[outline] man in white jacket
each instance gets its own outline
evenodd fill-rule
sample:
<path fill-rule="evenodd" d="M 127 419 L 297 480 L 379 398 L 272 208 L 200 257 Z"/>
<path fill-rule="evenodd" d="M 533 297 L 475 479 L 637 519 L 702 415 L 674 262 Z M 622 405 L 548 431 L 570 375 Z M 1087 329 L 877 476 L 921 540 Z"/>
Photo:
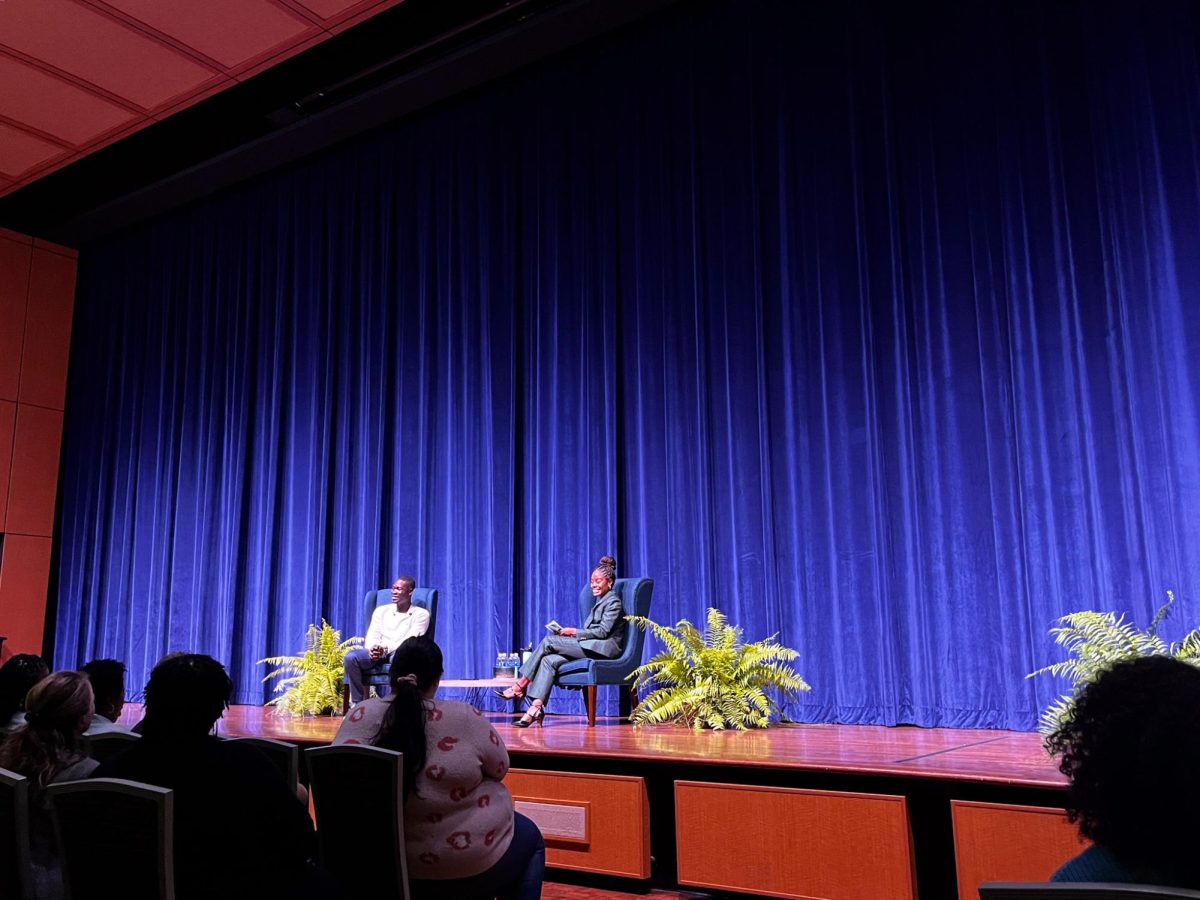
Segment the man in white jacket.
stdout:
<path fill-rule="evenodd" d="M 424 634 L 429 626 L 429 611 L 412 604 L 411 595 L 416 585 L 414 577 L 405 575 L 398 577 L 391 587 L 392 604 L 378 606 L 373 614 L 365 639 L 365 647 L 349 650 L 344 659 L 345 678 L 350 690 L 351 705 L 364 700 L 364 673 L 379 664 L 388 664 L 396 648 L 408 638 Z"/>

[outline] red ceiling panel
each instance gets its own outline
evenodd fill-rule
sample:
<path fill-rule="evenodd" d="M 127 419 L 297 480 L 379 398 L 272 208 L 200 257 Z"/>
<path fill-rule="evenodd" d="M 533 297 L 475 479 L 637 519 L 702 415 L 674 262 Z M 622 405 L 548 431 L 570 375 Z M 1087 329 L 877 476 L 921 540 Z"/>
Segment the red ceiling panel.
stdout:
<path fill-rule="evenodd" d="M 191 0 L 106 0 L 108 5 L 193 48 L 224 66 L 232 68 L 305 37 L 315 26 L 269 0 L 206 0 L 202 4 Z"/>
<path fill-rule="evenodd" d="M 136 29 L 84 6 L 64 0 L 6 0 L 0 3 L 0 44 L 44 62 L 147 109 L 160 105 L 203 84 L 217 73 L 212 69 Z"/>
<path fill-rule="evenodd" d="M 0 398 L 16 400 L 19 381 L 21 353 L 24 331 L 32 247 L 28 239 L 21 241 L 10 239 L 0 233 Z M 6 469 L 0 477 L 7 478 Z"/>
<path fill-rule="evenodd" d="M 60 156 L 64 156 L 69 152 L 62 147 L 0 122 L 0 173 L 10 178 L 15 179 L 38 166 Z"/>
<path fill-rule="evenodd" d="M 221 91 L 236 83 L 234 79 L 221 76 L 219 80 L 213 82 L 201 89 L 157 108 L 149 113 L 151 120 L 160 120 L 165 119 L 177 112 Z"/>
<path fill-rule="evenodd" d="M 231 70 L 235 77 L 240 81 L 247 80 L 260 72 L 270 68 L 282 61 L 295 55 L 327 39 L 330 34 L 323 30 L 317 30 L 314 26 L 314 31 L 307 37 L 297 42 L 280 46 L 266 55 L 262 55 Z"/>
<path fill-rule="evenodd" d="M 270 67 L 403 0 L 86 0 L 0 0 L 0 195 L 7 194 L 77 159 Z"/>
<path fill-rule="evenodd" d="M 78 145 L 129 122 L 135 118 L 133 113 L 71 83 L 0 53 L 0 108 L 5 115 L 27 124 L 33 128 L 73 144 Z"/>
<path fill-rule="evenodd" d="M 376 5 L 377 0 L 294 0 L 299 4 L 324 19 L 328 20 L 345 13 L 357 7 L 367 7 Z"/>
<path fill-rule="evenodd" d="M 403 1 L 401 0 L 368 0 L 368 2 L 362 2 L 353 4 L 345 11 L 325 23 L 331 32 L 336 34 Z"/>

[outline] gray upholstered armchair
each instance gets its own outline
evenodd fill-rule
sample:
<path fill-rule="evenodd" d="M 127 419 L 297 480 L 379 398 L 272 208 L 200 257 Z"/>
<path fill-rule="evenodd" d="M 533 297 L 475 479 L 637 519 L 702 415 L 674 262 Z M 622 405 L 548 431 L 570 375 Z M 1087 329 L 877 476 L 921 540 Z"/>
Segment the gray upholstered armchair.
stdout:
<path fill-rule="evenodd" d="M 645 630 L 631 626 L 627 629 L 625 643 L 622 653 L 614 659 L 598 659 L 592 658 L 568 661 L 559 668 L 556 685 L 584 690 L 589 726 L 595 726 L 597 687 L 602 684 L 626 685 L 631 701 L 635 706 L 637 699 L 633 686 L 626 681 L 629 674 L 640 664 L 645 640 Z M 612 588 L 621 598 L 626 614 L 648 617 L 654 581 L 649 578 L 618 578 Z M 580 595 L 581 621 L 586 618 L 595 601 L 589 586 L 585 586 Z"/>

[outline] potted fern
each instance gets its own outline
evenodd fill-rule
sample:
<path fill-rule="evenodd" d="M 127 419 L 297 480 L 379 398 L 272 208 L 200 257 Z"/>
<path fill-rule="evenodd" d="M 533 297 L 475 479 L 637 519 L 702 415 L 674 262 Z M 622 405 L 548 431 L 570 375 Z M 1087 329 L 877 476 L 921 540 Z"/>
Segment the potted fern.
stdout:
<path fill-rule="evenodd" d="M 321 627 L 311 624 L 306 632 L 303 655 L 268 657 L 258 663 L 277 666 L 262 679 L 264 683 L 279 678 L 273 690 L 281 695 L 269 701 L 280 712 L 287 715 L 326 715 L 341 707 L 344 658 L 348 650 L 363 644 L 363 638 L 354 636 L 342 642 L 340 632 L 322 619 Z"/>
<path fill-rule="evenodd" d="M 789 697 L 811 688 L 789 664 L 799 656 L 798 652 L 777 643 L 775 635 L 756 642 L 743 642 L 743 629 L 729 624 L 724 614 L 710 607 L 704 632 L 684 618 L 671 628 L 636 615 L 627 618 L 634 626 L 650 630 L 664 645 L 665 650 L 631 673 L 635 688 L 654 687 L 629 716 L 635 726 L 676 722 L 696 729 L 765 728 L 779 708 L 770 692 L 776 690 Z"/>
<path fill-rule="evenodd" d="M 1200 665 L 1200 627 L 1192 630 L 1180 641 L 1168 645 L 1158 634 L 1158 629 L 1174 602 L 1174 592 L 1167 591 L 1167 601 L 1156 613 L 1147 629 L 1141 630 L 1114 612 L 1081 611 L 1064 615 L 1049 632 L 1057 644 L 1066 648 L 1072 658 L 1037 669 L 1025 677 L 1030 678 L 1045 674 L 1070 680 L 1070 688 L 1042 712 L 1039 723 L 1040 730 L 1047 734 L 1057 730 L 1070 714 L 1075 698 L 1084 687 L 1115 662 L 1136 657 L 1154 655 L 1168 655 L 1195 665 Z"/>

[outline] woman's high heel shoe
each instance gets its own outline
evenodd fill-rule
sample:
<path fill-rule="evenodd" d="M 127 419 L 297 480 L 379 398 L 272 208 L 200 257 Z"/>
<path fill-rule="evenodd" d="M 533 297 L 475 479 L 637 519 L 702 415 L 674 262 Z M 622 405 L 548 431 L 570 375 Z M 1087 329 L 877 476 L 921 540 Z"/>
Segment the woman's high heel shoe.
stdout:
<path fill-rule="evenodd" d="M 494 693 L 496 696 L 506 700 L 523 699 L 525 695 L 525 688 L 529 681 L 517 680 L 511 686 L 503 690 L 495 689 Z"/>
<path fill-rule="evenodd" d="M 530 706 L 529 710 L 520 718 L 514 722 L 515 727 L 527 728 L 535 724 L 542 728 L 545 711 L 545 706 L 538 704 Z"/>

